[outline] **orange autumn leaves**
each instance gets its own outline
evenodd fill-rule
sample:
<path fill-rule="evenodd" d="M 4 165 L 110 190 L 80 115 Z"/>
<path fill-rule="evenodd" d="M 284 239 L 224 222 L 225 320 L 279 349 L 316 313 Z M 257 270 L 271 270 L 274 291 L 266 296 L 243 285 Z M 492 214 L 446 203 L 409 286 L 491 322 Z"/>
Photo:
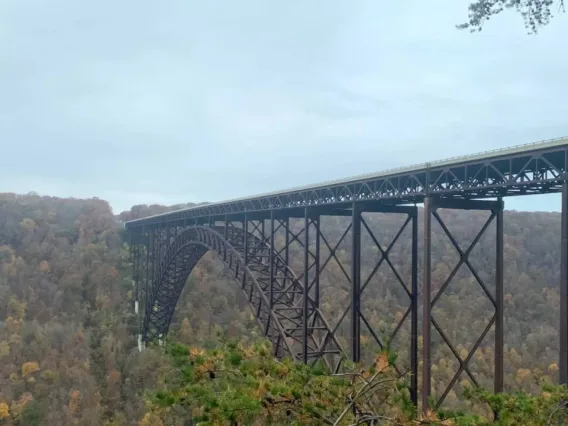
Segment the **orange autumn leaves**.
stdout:
<path fill-rule="evenodd" d="M 378 373 L 380 373 L 386 371 L 389 366 L 389 362 L 388 355 L 383 352 L 378 355 L 377 356 L 375 360 L 375 368 Z"/>

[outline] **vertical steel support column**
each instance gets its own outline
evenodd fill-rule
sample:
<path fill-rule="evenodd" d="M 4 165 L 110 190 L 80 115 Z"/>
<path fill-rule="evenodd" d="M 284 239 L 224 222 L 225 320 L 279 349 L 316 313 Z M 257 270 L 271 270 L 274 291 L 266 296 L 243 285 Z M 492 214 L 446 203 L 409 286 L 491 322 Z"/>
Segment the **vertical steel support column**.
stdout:
<path fill-rule="evenodd" d="M 303 297 L 303 320 L 302 324 L 303 330 L 302 329 L 303 339 L 303 349 L 302 354 L 304 363 L 308 363 L 308 310 L 309 288 L 309 211 L 308 207 L 305 207 L 304 214 L 304 228 L 305 226 L 304 235 L 304 274 Z"/>
<path fill-rule="evenodd" d="M 151 263 L 151 275 L 150 288 L 150 292 L 152 292 L 155 279 L 156 270 L 155 265 L 155 260 L 158 256 L 156 251 L 159 251 L 159 227 L 155 226 L 151 226 L 151 231 L 152 249 L 150 257 Z M 155 243 L 158 242 L 158 244 Z"/>
<path fill-rule="evenodd" d="M 289 266 L 289 254 L 290 234 L 290 225 L 288 216 L 285 220 L 285 243 L 284 260 L 286 265 Z"/>
<path fill-rule="evenodd" d="M 265 242 L 266 242 L 265 227 L 265 219 L 262 219 L 261 224 L 261 229 L 260 231 L 262 236 L 261 239 L 261 247 L 259 247 L 259 250 L 262 250 L 262 248 Z"/>
<path fill-rule="evenodd" d="M 412 220 L 412 257 L 411 286 L 411 334 L 410 357 L 410 366 L 412 375 L 410 379 L 410 394 L 412 402 L 417 406 L 418 402 L 418 211 L 415 205 Z"/>
<path fill-rule="evenodd" d="M 133 268 L 134 270 L 133 277 L 135 281 L 135 311 L 137 323 L 137 343 L 139 352 L 143 351 L 142 350 L 142 345 L 143 323 L 142 317 L 140 314 L 140 284 L 141 286 L 140 277 L 140 245 L 139 243 L 142 236 L 140 232 L 134 233 L 134 231 L 130 231 L 131 236 L 136 239 L 136 244 L 131 246 L 131 250 L 133 250 Z"/>
<path fill-rule="evenodd" d="M 315 260 L 314 258 L 315 266 L 315 273 L 314 284 L 315 288 L 314 295 L 314 300 L 317 308 L 319 308 L 320 302 L 320 231 L 321 217 L 318 215 L 314 221 L 314 225 L 316 230 L 315 251 Z M 315 315 L 314 318 L 315 321 Z"/>
<path fill-rule="evenodd" d="M 352 208 L 352 258 L 351 281 L 352 288 L 351 291 L 351 319 L 352 357 L 352 362 L 360 362 L 360 290 L 361 244 L 361 213 L 358 206 L 354 201 Z"/>
<path fill-rule="evenodd" d="M 143 340 L 145 342 L 147 337 L 145 336 L 146 332 L 145 328 L 146 326 L 146 317 L 149 310 L 149 299 L 148 294 L 150 274 L 149 268 L 150 260 L 150 250 L 151 240 L 150 233 L 149 229 L 146 229 L 146 269 L 145 280 L 144 299 L 143 328 L 142 332 L 144 336 Z"/>
<path fill-rule="evenodd" d="M 248 217 L 246 212 L 245 215 L 243 225 L 244 241 L 243 245 L 244 247 L 244 261 L 245 265 L 248 265 Z"/>
<path fill-rule="evenodd" d="M 136 283 L 136 298 L 138 305 L 139 312 L 137 312 L 138 316 L 138 329 L 139 339 L 143 329 L 142 322 L 140 312 L 141 292 L 142 294 L 141 287 L 142 284 L 141 279 L 141 265 L 140 267 L 141 259 L 141 248 L 140 241 L 142 237 L 141 231 L 136 232 L 137 242 L 135 253 L 135 259 L 136 271 L 135 275 Z"/>
<path fill-rule="evenodd" d="M 245 211 L 244 218 L 242 225 L 243 229 L 243 252 L 244 264 L 248 266 L 248 219 L 247 214 Z M 242 289 L 245 289 L 247 277 L 246 268 L 244 268 L 242 276 L 242 284 L 241 282 Z"/>
<path fill-rule="evenodd" d="M 161 264 L 162 260 L 167 252 L 169 247 L 172 245 L 175 240 L 177 235 L 178 235 L 178 226 L 173 224 L 171 224 L 168 228 L 167 240 L 167 244 L 163 247 L 163 253 L 161 253 L 158 265 L 158 268 Z"/>
<path fill-rule="evenodd" d="M 229 223 L 227 216 L 228 215 L 225 215 L 224 222 L 224 240 L 228 242 Z M 225 262 L 227 259 L 228 252 L 227 251 L 227 246 L 228 245 L 224 244 L 223 254 L 223 258 Z"/>
<path fill-rule="evenodd" d="M 144 294 L 146 300 L 147 298 L 150 279 L 150 258 L 151 236 L 150 231 L 148 228 L 146 231 L 146 264 L 145 283 L 145 287 Z"/>
<path fill-rule="evenodd" d="M 288 278 L 289 262 L 289 254 L 290 234 L 289 219 L 287 216 L 281 223 L 283 224 L 285 233 L 284 260 L 284 262 L 286 266 L 284 270 L 284 280 L 285 282 Z"/>
<path fill-rule="evenodd" d="M 423 314 L 423 342 L 422 359 L 423 363 L 422 374 L 422 411 L 425 412 L 429 409 L 429 400 L 431 389 L 431 294 L 431 234 L 432 204 L 433 200 L 429 197 L 425 197 L 424 202 L 424 239 L 423 292 L 422 296 Z"/>
<path fill-rule="evenodd" d="M 559 366 L 559 380 L 561 384 L 568 384 L 568 181 L 564 181 L 562 188 L 562 202 L 561 225 L 561 271 L 560 294 L 560 343 Z"/>
<path fill-rule="evenodd" d="M 495 294 L 496 306 L 495 339 L 495 351 L 494 392 L 497 393 L 503 392 L 504 386 L 504 239 L 503 228 L 504 204 L 501 198 L 496 215 L 496 290 Z"/>
<path fill-rule="evenodd" d="M 269 297 L 270 309 L 272 309 L 274 304 L 274 260 L 275 262 L 274 255 L 274 234 L 275 230 L 274 229 L 274 212 L 272 209 L 270 212 L 270 239 L 269 246 L 270 244 L 269 259 L 270 264 L 269 269 L 270 276 L 269 280 L 270 284 L 269 293 Z"/>
<path fill-rule="evenodd" d="M 132 280 L 134 284 L 134 308 L 136 314 L 137 312 L 138 290 L 138 285 L 136 279 L 136 267 L 134 258 L 135 258 L 133 246 L 133 235 L 131 231 L 128 234 L 128 238 L 129 254 L 130 262 L 132 266 Z"/>

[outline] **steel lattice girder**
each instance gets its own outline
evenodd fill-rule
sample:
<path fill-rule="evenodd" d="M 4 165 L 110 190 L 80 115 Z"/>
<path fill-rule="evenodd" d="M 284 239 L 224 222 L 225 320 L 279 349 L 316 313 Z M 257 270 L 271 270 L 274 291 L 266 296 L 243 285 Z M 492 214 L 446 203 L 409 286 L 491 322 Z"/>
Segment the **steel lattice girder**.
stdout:
<path fill-rule="evenodd" d="M 333 206 L 350 205 L 353 201 L 377 200 L 390 204 L 401 204 L 409 202 L 422 202 L 427 194 L 438 197 L 471 199 L 476 198 L 489 198 L 540 193 L 560 192 L 568 169 L 568 138 L 522 148 L 502 151 L 492 154 L 424 164 L 401 169 L 303 188 L 241 199 L 205 205 L 126 222 L 127 228 L 170 222 L 186 225 L 192 220 L 202 220 L 210 217 L 259 212 L 265 212 L 267 218 L 270 210 L 287 209 L 297 209 L 301 207 Z"/>

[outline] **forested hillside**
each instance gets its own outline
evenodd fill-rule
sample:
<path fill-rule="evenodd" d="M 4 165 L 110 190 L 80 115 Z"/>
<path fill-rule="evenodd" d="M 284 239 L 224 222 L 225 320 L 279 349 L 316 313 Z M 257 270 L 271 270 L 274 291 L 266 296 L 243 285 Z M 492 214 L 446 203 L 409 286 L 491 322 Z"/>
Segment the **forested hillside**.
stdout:
<path fill-rule="evenodd" d="M 131 302 L 132 290 L 127 247 L 124 243 L 120 222 L 166 211 L 172 207 L 137 206 L 115 217 L 106 201 L 65 199 L 33 195 L 0 194 L 0 424 L 39 425 L 137 425 L 146 413 L 143 391 L 157 388 L 170 365 L 159 351 L 149 350 L 138 354 L 135 338 L 136 325 Z M 521 388 L 535 391 L 542 381 L 556 381 L 558 343 L 559 214 L 505 212 L 506 384 L 508 389 Z M 171 331 L 172 337 L 184 343 L 210 347 L 218 340 L 218 333 L 246 337 L 256 333 L 255 323 L 242 297 L 214 255 L 209 253 L 189 279 L 177 309 Z M 461 353 L 467 352 L 490 319 L 491 305 L 471 273 L 462 267 L 435 309 L 434 315 Z M 382 329 L 387 334 L 404 313 L 409 302 L 392 272 L 382 266 L 364 292 L 363 311 L 366 318 L 377 330 Z M 348 286 L 338 263 L 333 258 L 322 272 L 322 310 L 333 324 L 341 317 L 348 297 Z M 434 228 L 433 278 L 435 287 L 439 288 L 460 257 L 439 228 Z M 483 214 L 468 212 L 443 212 L 448 227 L 464 241 L 471 241 L 485 220 Z M 434 390 L 439 393 L 459 366 L 447 348 L 437 345 L 434 352 Z M 494 243 L 490 233 L 474 251 L 472 260 L 492 289 Z M 490 383 L 493 363 L 492 332 L 473 359 L 472 369 L 482 383 Z M 367 219 L 382 245 L 388 246 L 403 218 L 377 215 Z M 404 280 L 408 278 L 409 242 L 402 241 L 393 248 L 392 262 Z M 338 241 L 346 225 L 344 221 L 325 218 L 323 223 L 330 246 Z M 366 235 L 367 243 L 363 252 L 363 277 L 369 274 L 379 253 Z M 394 345 L 400 352 L 401 364 L 405 362 L 409 328 L 407 323 L 401 330 Z M 340 245 L 337 252 L 338 261 L 348 269 L 350 252 Z M 376 349 L 368 332 L 364 337 L 365 355 L 370 358 Z M 292 248 L 293 268 L 301 268 L 299 253 Z M 340 335 L 347 339 L 348 323 L 341 324 Z M 459 399 L 459 383 L 448 401 Z M 322 247 L 322 257 L 330 251 Z"/>

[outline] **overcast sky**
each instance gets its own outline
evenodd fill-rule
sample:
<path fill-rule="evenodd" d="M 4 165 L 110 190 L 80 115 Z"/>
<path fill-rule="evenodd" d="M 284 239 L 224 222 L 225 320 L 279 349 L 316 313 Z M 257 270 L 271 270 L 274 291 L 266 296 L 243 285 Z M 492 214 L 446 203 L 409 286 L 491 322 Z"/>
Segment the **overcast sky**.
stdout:
<path fill-rule="evenodd" d="M 467 0 L 413 0 L 191 1 L 137 1 L 1 0 L 0 11 L 0 191 L 81 197 L 99 197 L 109 200 L 116 213 L 135 204 L 216 201 L 517 144 L 568 135 L 568 15 L 558 17 L 535 37 L 527 35 L 520 16 L 512 12 L 490 21 L 483 33 L 475 34 L 454 29 L 467 18 Z M 558 196 L 547 196 L 536 203 L 534 198 L 507 200 L 508 208 L 553 210 L 559 207 Z"/>

